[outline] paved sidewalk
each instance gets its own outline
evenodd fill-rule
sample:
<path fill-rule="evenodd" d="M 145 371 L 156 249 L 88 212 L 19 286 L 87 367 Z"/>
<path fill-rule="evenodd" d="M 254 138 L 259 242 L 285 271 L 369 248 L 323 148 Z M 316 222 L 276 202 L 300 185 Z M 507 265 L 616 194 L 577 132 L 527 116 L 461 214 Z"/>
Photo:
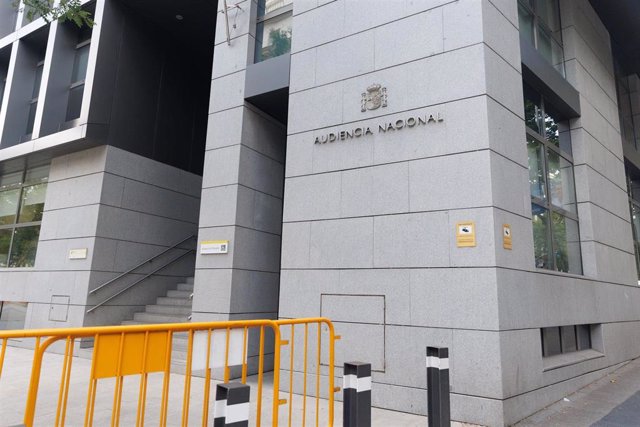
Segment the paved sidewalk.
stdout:
<path fill-rule="evenodd" d="M 0 382 L 0 426 L 12 426 L 21 424 L 24 412 L 24 405 L 33 354 L 31 350 L 12 347 L 8 347 L 4 368 Z M 54 425 L 58 388 L 63 357 L 56 354 L 47 354 L 44 360 L 36 416 L 36 425 L 43 426 Z M 80 426 L 84 424 L 84 417 L 88 378 L 90 370 L 90 360 L 74 357 L 73 361 L 69 402 L 66 419 L 66 426 Z M 95 410 L 94 426 L 110 425 L 115 382 L 111 378 L 99 381 Z M 373 425 L 383 427 L 395 426 L 422 427 L 427 425 L 426 417 L 373 408 L 372 413 Z M 138 398 L 139 376 L 125 377 L 121 419 L 120 426 L 135 426 L 136 408 Z M 174 426 L 180 425 L 185 375 L 170 374 L 170 402 L 168 414 L 168 425 Z M 162 381 L 162 374 L 150 374 L 149 379 L 146 418 L 146 425 L 158 425 L 158 419 Z M 203 378 L 192 377 L 192 386 L 189 425 L 201 425 Z M 272 400 L 271 376 L 265 375 L 265 386 L 263 392 L 263 427 L 271 424 L 270 411 Z M 292 425 L 302 425 L 302 396 L 293 395 Z M 250 377 L 248 382 L 251 386 L 252 410 L 250 426 L 255 424 L 257 377 Z M 315 398 L 307 398 L 307 425 L 315 425 Z M 320 400 L 320 425 L 327 425 L 328 404 L 326 400 Z M 342 402 L 335 402 L 335 426 L 342 425 Z M 282 406 L 279 417 L 281 425 L 287 425 L 288 417 L 287 408 Z M 213 404 L 210 404 L 209 425 L 213 423 Z M 288 393 L 281 393 L 281 398 L 288 398 Z M 212 393 L 217 382 L 212 381 Z M 465 424 L 453 423 L 454 427 Z"/>
<path fill-rule="evenodd" d="M 605 427 L 635 427 L 640 426 L 640 359 L 635 359 L 617 370 L 562 400 L 533 415 L 517 424 L 518 427 L 531 426 L 578 427 L 586 426 Z"/>

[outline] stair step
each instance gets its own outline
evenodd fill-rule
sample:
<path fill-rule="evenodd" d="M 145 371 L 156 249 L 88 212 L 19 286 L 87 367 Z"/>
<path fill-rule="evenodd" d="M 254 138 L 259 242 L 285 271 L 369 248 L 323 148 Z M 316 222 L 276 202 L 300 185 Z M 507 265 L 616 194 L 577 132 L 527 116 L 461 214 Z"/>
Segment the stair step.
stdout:
<path fill-rule="evenodd" d="M 167 292 L 167 296 L 170 297 L 184 298 L 188 298 L 190 297 L 192 293 L 191 291 L 175 290 L 170 290 Z"/>
<path fill-rule="evenodd" d="M 158 297 L 156 301 L 157 306 L 158 305 L 181 306 L 185 306 L 192 307 L 192 300 L 189 298 L 166 297 Z"/>
<path fill-rule="evenodd" d="M 139 312 L 134 314 L 134 321 L 137 321 L 145 323 L 183 323 L 188 322 L 188 316 L 172 315 L 160 314 L 143 312 Z"/>
<path fill-rule="evenodd" d="M 121 325 L 125 326 L 129 326 L 136 325 L 146 324 L 147 322 L 138 321 L 134 320 L 126 320 L 121 322 Z"/>
<path fill-rule="evenodd" d="M 179 283 L 177 287 L 177 290 L 188 291 L 193 292 L 194 288 L 194 284 L 190 283 Z"/>
<path fill-rule="evenodd" d="M 147 305 L 145 312 L 147 313 L 162 314 L 174 316 L 187 316 L 191 315 L 191 307 L 183 305 Z"/>
<path fill-rule="evenodd" d="M 187 278 L 186 279 L 186 283 L 191 284 L 193 285 L 194 283 L 194 277 L 189 277 Z"/>

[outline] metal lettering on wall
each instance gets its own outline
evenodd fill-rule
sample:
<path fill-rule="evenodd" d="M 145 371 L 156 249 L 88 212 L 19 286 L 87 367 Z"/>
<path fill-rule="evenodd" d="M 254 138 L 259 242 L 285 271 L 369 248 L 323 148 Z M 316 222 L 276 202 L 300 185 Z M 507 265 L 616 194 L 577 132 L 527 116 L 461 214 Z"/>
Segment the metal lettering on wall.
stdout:
<path fill-rule="evenodd" d="M 373 127 L 374 131 L 370 126 L 359 126 L 349 129 L 329 133 L 315 137 L 315 144 L 322 144 L 358 138 L 373 134 L 375 129 L 379 133 L 389 133 L 407 128 L 411 128 L 439 123 L 445 121 L 441 113 L 437 112 L 432 114 L 426 114 L 419 116 L 413 116 L 403 119 L 398 119 L 394 121 L 383 123 Z"/>
<path fill-rule="evenodd" d="M 444 118 L 441 112 L 433 112 L 397 119 L 371 126 L 360 125 L 347 129 L 343 129 L 315 137 L 314 144 L 322 144 L 359 138 L 374 134 L 374 132 L 386 134 L 401 130 L 405 128 L 411 128 L 444 122 Z M 387 106 L 387 89 L 376 83 L 368 87 L 362 95 L 361 106 L 361 111 L 373 110 Z"/>

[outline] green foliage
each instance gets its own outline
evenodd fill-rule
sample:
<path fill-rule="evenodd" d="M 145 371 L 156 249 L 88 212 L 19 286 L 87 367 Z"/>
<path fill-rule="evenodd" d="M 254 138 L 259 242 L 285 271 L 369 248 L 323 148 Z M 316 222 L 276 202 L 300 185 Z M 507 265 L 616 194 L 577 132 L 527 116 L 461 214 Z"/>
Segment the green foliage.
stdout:
<path fill-rule="evenodd" d="M 57 6 L 54 7 L 53 0 L 23 0 L 26 18 L 31 21 L 41 16 L 47 22 L 58 20 L 61 22 L 72 21 L 76 26 L 81 27 L 85 25 L 92 28 L 95 24 L 92 18 L 91 13 L 82 9 L 80 0 L 61 0 Z M 18 7 L 18 0 L 13 0 L 14 7 Z"/>
<path fill-rule="evenodd" d="M 284 54 L 290 52 L 291 48 L 291 29 L 272 29 L 269 33 L 269 51 L 270 49 L 269 57 L 271 58 L 279 56 Z"/>

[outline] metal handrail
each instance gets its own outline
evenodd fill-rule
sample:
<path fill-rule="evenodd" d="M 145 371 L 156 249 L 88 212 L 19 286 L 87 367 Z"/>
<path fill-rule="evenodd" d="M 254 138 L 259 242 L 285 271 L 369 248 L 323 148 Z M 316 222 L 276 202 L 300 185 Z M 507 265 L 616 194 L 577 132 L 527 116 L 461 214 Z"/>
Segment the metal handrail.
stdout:
<path fill-rule="evenodd" d="M 169 251 L 175 248 L 181 244 L 195 237 L 193 234 L 188 237 L 175 244 L 156 255 L 146 260 L 130 269 L 111 279 L 99 286 L 95 288 L 89 292 L 90 295 L 95 293 L 101 289 L 141 267 L 146 264 L 154 260 Z"/>
<path fill-rule="evenodd" d="M 86 311 L 87 314 L 90 313 L 101 306 L 112 300 L 151 276 L 157 272 L 163 269 L 177 261 L 187 255 L 195 251 L 194 249 L 190 249 L 185 252 L 167 263 L 163 265 L 148 273 L 120 291 L 99 303 Z"/>

